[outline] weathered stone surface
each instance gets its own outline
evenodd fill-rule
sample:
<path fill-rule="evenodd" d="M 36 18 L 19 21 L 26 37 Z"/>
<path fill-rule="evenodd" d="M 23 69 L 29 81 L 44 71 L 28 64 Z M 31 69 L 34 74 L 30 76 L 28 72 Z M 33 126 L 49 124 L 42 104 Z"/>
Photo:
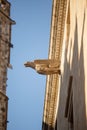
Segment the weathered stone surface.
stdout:
<path fill-rule="evenodd" d="M 8 101 L 8 97 L 6 95 L 6 91 L 7 83 L 6 85 L 7 79 L 7 70 L 8 66 L 10 63 L 10 42 L 11 32 L 10 27 L 11 29 L 11 24 L 13 24 L 13 20 L 10 19 L 10 3 L 6 0 L 0 0 L 0 130 L 6 130 L 7 128 L 7 117 Z"/>
<path fill-rule="evenodd" d="M 60 74 L 61 72 L 59 66 L 58 60 L 54 59 L 55 60 L 49 59 L 45 60 L 36 60 L 33 62 L 29 62 L 25 63 L 26 68 L 27 67 L 30 67 L 34 69 L 40 74 L 47 75 L 56 74 Z"/>

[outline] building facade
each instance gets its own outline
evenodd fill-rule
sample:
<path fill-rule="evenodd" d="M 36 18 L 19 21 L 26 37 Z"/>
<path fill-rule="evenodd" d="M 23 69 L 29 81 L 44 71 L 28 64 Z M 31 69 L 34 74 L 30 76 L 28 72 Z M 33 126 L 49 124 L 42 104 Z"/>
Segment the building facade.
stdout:
<path fill-rule="evenodd" d="M 60 65 L 60 69 L 61 73 L 59 74 L 55 74 L 49 75 L 47 76 L 46 85 L 46 89 L 44 105 L 43 120 L 42 129 L 45 130 L 87 130 L 87 66 L 87 40 L 86 36 L 87 32 L 87 0 L 53 0 L 52 12 L 51 31 L 50 38 L 49 55 L 48 59 L 56 59 Z"/>
<path fill-rule="evenodd" d="M 10 64 L 10 48 L 14 46 L 11 43 L 11 25 L 16 23 L 10 18 L 10 8 L 11 4 L 6 0 L 0 0 L 0 130 L 6 130 L 7 128 L 7 123 L 8 123 L 7 119 L 8 103 L 8 98 L 6 94 L 6 89 L 7 85 L 6 83 L 8 78 L 7 77 L 7 69 L 13 67 Z"/>

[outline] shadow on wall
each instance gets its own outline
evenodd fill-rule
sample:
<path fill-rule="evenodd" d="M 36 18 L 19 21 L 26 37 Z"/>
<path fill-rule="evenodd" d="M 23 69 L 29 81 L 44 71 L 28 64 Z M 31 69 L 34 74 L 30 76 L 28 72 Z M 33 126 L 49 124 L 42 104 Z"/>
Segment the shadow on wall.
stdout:
<path fill-rule="evenodd" d="M 79 31 L 77 24 L 77 17 L 76 20 L 76 25 L 75 29 L 73 53 L 72 60 L 72 65 L 69 64 L 71 63 L 67 61 L 67 46 L 66 48 L 65 59 L 64 68 L 64 72 L 61 83 L 60 90 L 59 104 L 58 113 L 58 123 L 57 121 L 58 129 L 64 130 L 62 129 L 68 130 L 66 129 L 74 130 L 72 129 L 80 130 L 84 129 L 85 130 L 87 129 L 86 122 L 86 117 L 85 94 L 85 78 L 84 65 L 83 42 L 84 31 L 85 19 L 85 14 L 84 12 L 83 24 L 82 31 L 81 42 L 81 46 L 80 55 L 78 55 L 78 36 L 78 29 Z M 70 82 L 69 84 L 69 79 L 71 75 L 73 79 L 71 84 Z M 71 61 L 71 55 L 70 53 L 70 58 L 69 58 Z M 67 113 L 65 117 L 65 112 Z M 66 104 L 67 106 L 67 111 L 66 108 Z M 73 42 L 69 43 L 72 44 L 72 43 Z M 71 89 L 69 88 L 70 86 L 71 88 Z M 71 49 L 70 52 L 71 54 Z"/>
<path fill-rule="evenodd" d="M 85 130 L 87 129 L 86 124 L 86 110 L 85 106 L 86 108 L 85 103 L 85 78 L 84 65 L 84 61 L 83 46 L 83 39 L 84 33 L 85 17 L 85 12 L 84 14 L 82 29 L 81 43 L 81 47 L 80 54 L 78 57 L 78 44 L 79 46 L 78 40 L 79 36 L 78 38 L 78 32 L 79 30 L 77 26 L 77 18 L 76 21 L 75 35 L 74 38 L 75 38 L 74 41 L 73 56 L 72 65 L 71 72 L 73 72 L 73 76 L 74 76 L 73 79 L 74 77 L 73 84 L 73 123 L 74 123 L 73 125 L 75 129 L 80 130 L 84 129 Z M 75 72 L 76 70 L 76 73 L 74 73 Z"/>

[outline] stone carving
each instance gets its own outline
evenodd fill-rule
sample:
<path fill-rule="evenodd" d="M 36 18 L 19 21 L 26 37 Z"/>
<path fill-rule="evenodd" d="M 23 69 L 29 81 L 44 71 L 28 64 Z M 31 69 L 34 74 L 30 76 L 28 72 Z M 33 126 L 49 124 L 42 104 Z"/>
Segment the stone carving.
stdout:
<path fill-rule="evenodd" d="M 49 59 L 45 60 L 46 59 L 42 60 L 35 60 L 32 62 L 28 62 L 24 64 L 26 67 L 30 67 L 36 70 L 37 72 L 37 73 L 45 75 L 57 74 L 61 74 L 60 67 L 60 63 L 59 65 L 58 60 L 54 59 Z"/>

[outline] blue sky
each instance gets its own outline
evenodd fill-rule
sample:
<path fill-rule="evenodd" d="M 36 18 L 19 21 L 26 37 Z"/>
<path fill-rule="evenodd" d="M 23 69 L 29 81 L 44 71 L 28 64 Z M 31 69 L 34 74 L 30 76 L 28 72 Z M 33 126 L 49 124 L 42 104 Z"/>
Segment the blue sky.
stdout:
<path fill-rule="evenodd" d="M 11 18 L 15 20 L 17 24 L 12 26 L 12 35 L 11 42 L 13 43 L 14 47 L 11 51 L 11 59 L 10 63 L 14 66 L 12 70 L 8 69 L 8 79 L 7 83 L 8 85 L 7 90 L 7 94 L 9 98 L 8 109 L 8 119 L 9 121 L 8 126 L 8 130 L 41 130 L 43 111 L 44 99 L 45 89 L 46 77 L 38 74 L 33 70 L 29 68 L 24 68 L 24 63 L 27 61 L 31 61 L 35 59 L 41 59 L 48 58 L 49 39 L 50 35 L 51 12 L 52 6 L 52 0 L 9 0 L 10 3 L 11 1 Z"/>

